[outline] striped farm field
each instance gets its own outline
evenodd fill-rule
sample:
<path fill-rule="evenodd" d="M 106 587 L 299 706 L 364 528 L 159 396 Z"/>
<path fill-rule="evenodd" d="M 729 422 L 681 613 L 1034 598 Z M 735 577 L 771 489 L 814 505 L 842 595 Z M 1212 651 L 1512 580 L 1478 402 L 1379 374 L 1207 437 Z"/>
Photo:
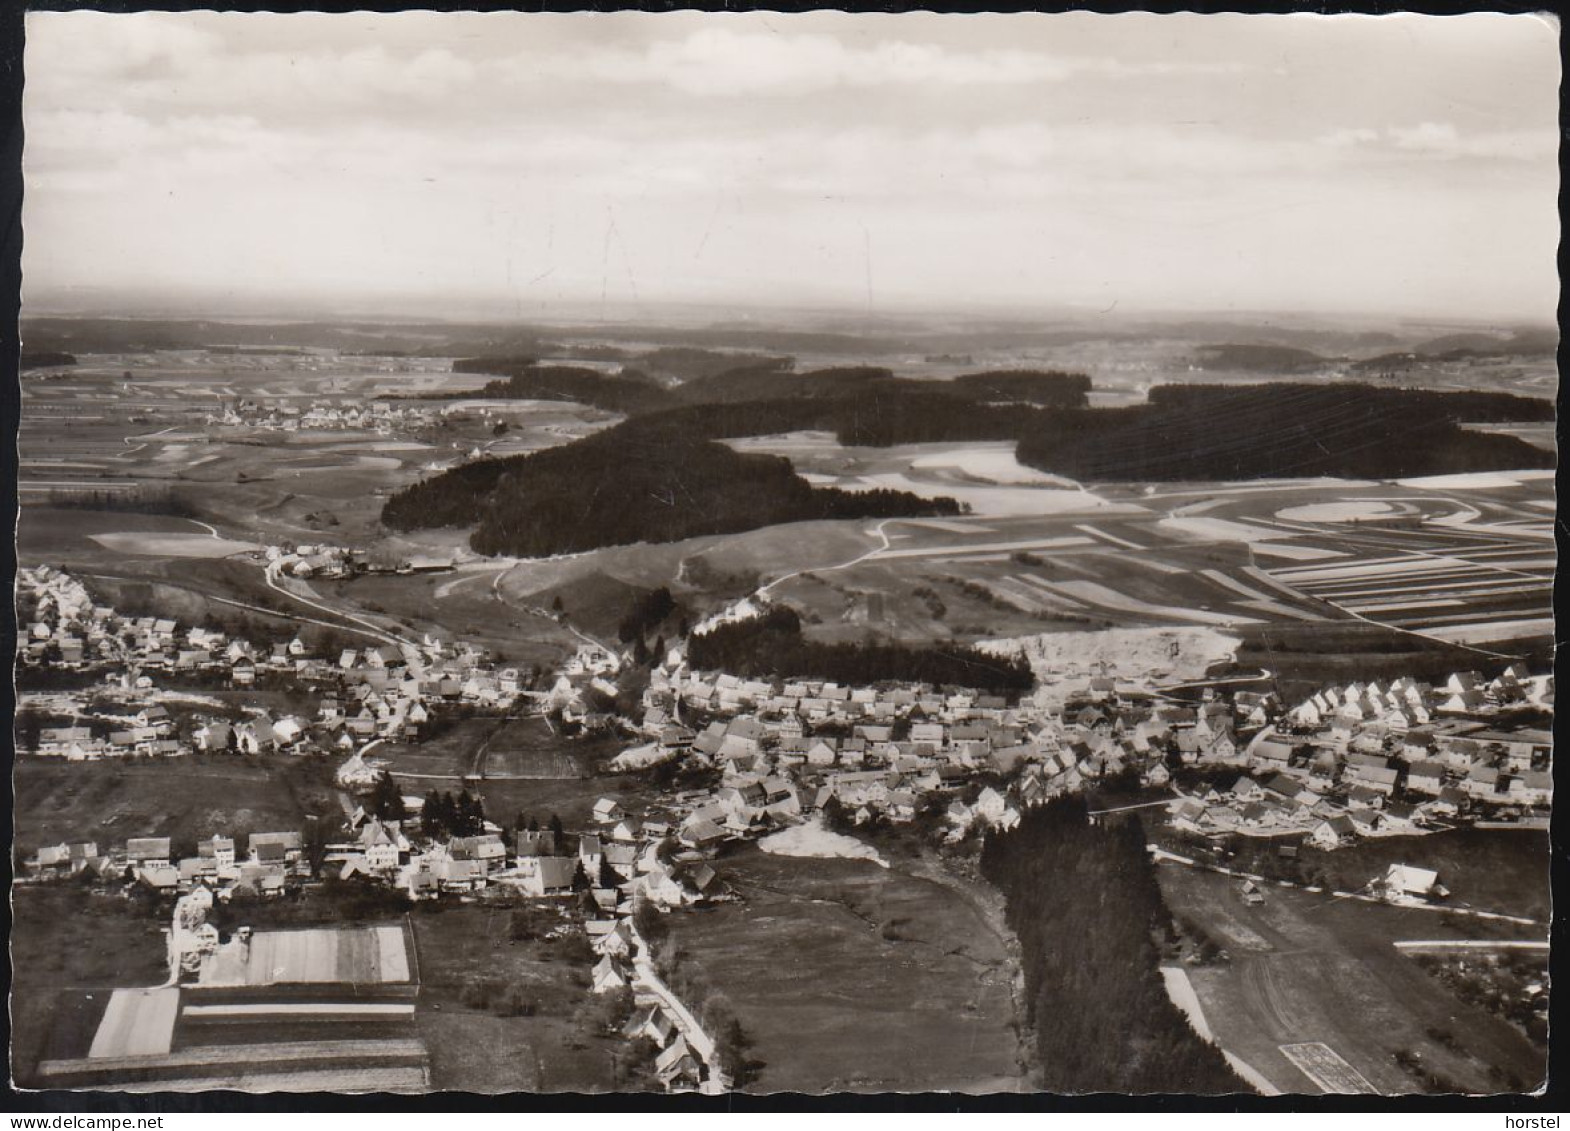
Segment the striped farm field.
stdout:
<path fill-rule="evenodd" d="M 1322 601 L 1359 618 L 1464 645 L 1536 635 L 1547 629 L 1556 558 L 1544 552 L 1542 523 L 1469 525 L 1476 512 L 1471 510 L 1414 528 L 1365 530 L 1348 533 L 1345 545 L 1363 554 L 1326 563 L 1293 565 L 1263 571 L 1270 579 L 1302 596 Z"/>
<path fill-rule="evenodd" d="M 394 926 L 334 928 L 258 932 L 251 938 L 249 956 L 237 981 L 253 986 L 294 983 L 371 983 L 408 981 L 410 975 L 402 927 Z"/>
<path fill-rule="evenodd" d="M 233 1075 L 238 1065 L 256 1071 L 293 1073 L 298 1070 L 385 1067 L 424 1067 L 426 1060 L 425 1046 L 415 1037 L 402 1037 L 368 1040 L 325 1040 L 188 1047 L 160 1055 L 90 1058 L 80 1060 L 42 1061 L 39 1074 L 52 1083 L 81 1086 L 108 1079 L 122 1079 L 127 1082 L 148 1081 L 177 1074 L 193 1077 Z"/>
<path fill-rule="evenodd" d="M 236 1090 L 257 1093 L 279 1092 L 290 1093 L 318 1092 L 359 1093 L 381 1092 L 394 1093 L 418 1093 L 430 1090 L 429 1073 L 425 1067 L 394 1067 L 386 1068 L 336 1069 L 281 1073 L 247 1072 L 202 1078 L 166 1079 L 151 1083 L 127 1085 L 117 1089 L 128 1092 L 178 1092 L 220 1090 Z"/>

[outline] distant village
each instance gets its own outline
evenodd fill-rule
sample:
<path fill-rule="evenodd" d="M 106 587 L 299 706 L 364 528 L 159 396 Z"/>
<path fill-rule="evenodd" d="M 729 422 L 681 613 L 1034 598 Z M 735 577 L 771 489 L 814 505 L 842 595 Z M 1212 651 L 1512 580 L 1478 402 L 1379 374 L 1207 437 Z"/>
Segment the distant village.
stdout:
<path fill-rule="evenodd" d="M 253 428 L 277 431 L 342 431 L 390 436 L 398 432 L 427 426 L 441 416 L 437 408 L 385 400 L 363 400 L 352 398 L 317 398 L 303 406 L 294 398 L 258 399 L 243 398 L 226 404 L 205 418 L 208 425 Z"/>

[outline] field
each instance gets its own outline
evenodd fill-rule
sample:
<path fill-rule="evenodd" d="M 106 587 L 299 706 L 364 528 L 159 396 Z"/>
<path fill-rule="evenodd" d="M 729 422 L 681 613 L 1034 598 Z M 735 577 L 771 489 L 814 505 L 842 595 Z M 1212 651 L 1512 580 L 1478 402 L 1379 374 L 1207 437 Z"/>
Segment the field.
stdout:
<path fill-rule="evenodd" d="M 255 1091 L 362 1090 L 414 1091 L 429 1087 L 426 1050 L 414 1027 L 417 986 L 411 984 L 402 925 L 257 932 L 252 940 L 251 965 L 231 988 L 212 984 L 206 975 L 240 945 L 232 940 L 204 965 L 202 985 L 145 989 L 110 989 L 127 981 L 151 987 L 167 977 L 159 923 L 163 915 L 138 901 L 124 906 L 143 924 L 141 933 L 159 940 L 155 949 L 128 931 L 130 926 L 101 905 L 120 901 L 57 889 L 27 891 L 17 933 L 18 991 L 14 1001 L 18 1019 L 12 1064 L 21 1083 L 55 1087 L 182 1091 L 230 1088 Z M 51 921 L 35 903 L 71 894 L 89 900 L 88 909 L 73 908 L 73 930 L 86 933 L 69 941 L 45 938 Z M 52 941 L 61 954 L 47 958 L 38 951 Z M 113 962 L 105 947 L 117 943 L 122 945 Z M 160 961 L 143 960 L 142 953 L 154 949 Z"/>
<path fill-rule="evenodd" d="M 115 988 L 158 985 L 168 977 L 168 965 L 162 918 L 137 903 L 106 895 L 91 895 L 75 885 L 23 885 L 12 888 L 11 1070 L 18 1083 L 35 1087 L 37 1066 L 40 1060 L 86 1056 Z"/>
<path fill-rule="evenodd" d="M 201 984 L 215 986 L 265 986 L 296 983 L 340 983 L 353 985 L 408 982 L 410 971 L 403 929 L 397 926 L 322 928 L 255 932 L 248 945 L 234 944 L 223 946 L 203 963 Z"/>
<path fill-rule="evenodd" d="M 493 715 L 456 720 L 428 740 L 415 745 L 384 743 L 373 750 L 373 757 L 387 761 L 389 770 L 406 794 L 422 796 L 431 789 L 455 793 L 464 787 L 480 798 L 490 819 L 510 823 L 521 811 L 544 822 L 550 814 L 558 814 L 570 829 L 586 827 L 595 801 L 603 796 L 639 799 L 646 791 L 647 774 L 598 775 L 601 767 L 627 744 L 613 737 L 565 738 L 554 733 L 541 717 L 505 719 Z"/>
<path fill-rule="evenodd" d="M 1345 892 L 1359 890 L 1394 862 L 1436 871 L 1449 894 L 1445 904 L 1535 919 L 1546 924 L 1551 912 L 1549 875 L 1550 853 L 1549 833 L 1541 830 L 1460 828 L 1426 835 L 1364 839 L 1347 847 L 1328 852 L 1303 843 L 1296 861 L 1280 860 L 1273 842 L 1245 837 L 1235 838 L 1236 855 L 1228 864 L 1235 869 L 1280 878 L 1299 880 L 1307 878 Z"/>
<path fill-rule="evenodd" d="M 1251 641 L 1276 627 L 1304 638 L 1374 624 L 1410 641 L 1412 653 L 1521 654 L 1522 642 L 1549 638 L 1551 479 L 1514 473 L 1383 483 L 1329 480 L 1160 485 L 1073 483 L 1020 466 L 1007 444 L 917 444 L 881 449 L 842 446 L 825 433 L 737 439 L 738 449 L 784 453 L 813 481 L 851 487 L 889 486 L 962 498 L 973 512 L 957 520 L 805 523 L 668 545 L 619 547 L 549 561 L 472 563 L 444 573 L 314 583 L 316 598 L 391 630 L 463 635 L 514 664 L 552 664 L 578 643 L 572 630 L 610 637 L 634 591 L 668 585 L 695 620 L 760 586 L 801 609 L 815 638 L 840 641 L 875 634 L 907 642 L 980 639 L 1125 628 L 1208 626 Z M 464 530 L 392 535 L 378 521 L 384 495 L 476 449 L 500 455 L 560 443 L 603 426 L 612 418 L 582 406 L 552 402 L 400 401 L 453 412 L 408 434 L 362 430 L 293 432 L 205 424 L 204 415 L 238 399 L 303 406 L 323 396 L 354 403 L 389 391 L 472 390 L 475 378 L 444 373 L 442 359 L 368 359 L 322 353 L 254 355 L 188 350 L 155 354 L 90 356 L 66 376 L 28 387 L 23 430 L 22 559 L 59 561 L 92 572 L 157 580 L 177 561 L 180 590 L 164 584 L 156 592 L 192 615 L 246 612 L 288 631 L 314 619 L 356 627 L 263 587 L 256 562 L 203 557 L 247 544 L 320 539 L 390 556 L 467 554 Z M 1120 341 L 1121 361 L 1090 344 L 1044 346 L 1045 355 L 1089 363 L 1102 402 L 1135 400 L 1154 379 L 1189 380 L 1189 345 L 1159 336 L 1148 342 Z M 47 509 L 50 493 L 174 491 L 218 536 L 185 519 Z M 1308 647 L 1260 664 L 1290 680 L 1325 669 L 1333 649 Z M 1476 379 L 1431 362 L 1409 379 L 1441 389 Z M 1041 364 L 1036 350 L 988 351 L 988 364 Z M 571 628 L 543 614 L 560 597 Z M 954 368 L 934 362 L 914 369 L 938 376 Z M 1533 392 L 1540 373 L 1516 373 Z"/>
<path fill-rule="evenodd" d="M 1521 1034 L 1505 1023 L 1450 996 L 1391 944 L 1399 939 L 1460 937 L 1440 914 L 1335 899 L 1303 891 L 1268 887 L 1262 905 L 1244 905 L 1235 878 L 1176 866 L 1163 866 L 1158 872 L 1166 902 L 1180 923 L 1196 924 L 1229 955 L 1225 960 L 1189 967 L 1188 972 L 1215 1040 L 1286 1093 L 1316 1093 L 1329 1084 L 1340 1090 L 1352 1079 L 1332 1069 L 1339 1057 L 1381 1094 L 1444 1090 L 1479 1092 L 1530 1089 L 1542 1079 L 1547 1065 Z M 1443 1086 L 1439 1088 L 1402 1067 L 1413 1052 Z M 1325 1084 L 1300 1069 L 1302 1063 L 1313 1067 Z"/>
<path fill-rule="evenodd" d="M 593 1032 L 594 1000 L 587 989 L 588 952 L 580 934 L 576 940 L 512 939 L 512 910 L 504 906 L 481 904 L 422 909 L 411 918 L 424 988 L 415 1024 L 431 1052 L 431 1083 L 434 1088 L 489 1093 L 508 1091 L 607 1091 L 618 1085 L 618 1055 L 625 1056 L 625 1046 Z M 500 1016 L 464 993 L 470 986 L 485 982 L 518 987 L 532 1009 L 528 1015 Z M 531 913 L 541 926 L 560 921 L 545 911 Z"/>
<path fill-rule="evenodd" d="M 1019 1076 L 1007 952 L 975 910 L 944 886 L 863 861 L 778 859 L 750 849 L 724 859 L 725 875 L 746 901 L 672 917 L 670 943 L 679 949 L 678 980 L 685 969 L 726 1000 L 751 1042 L 747 1056 L 763 1062 L 751 1091 L 768 1092 L 944 1090 L 979 1092 L 1016 1090 Z"/>
<path fill-rule="evenodd" d="M 93 840 L 105 851 L 131 837 L 166 836 L 194 851 L 195 841 L 219 833 L 240 838 L 251 832 L 301 829 L 308 813 L 337 813 L 338 806 L 330 787 L 330 766 L 302 759 L 281 760 L 224 755 L 196 755 L 177 759 L 79 764 L 33 757 L 17 759 L 14 768 L 16 843 L 23 852 L 64 841 Z"/>

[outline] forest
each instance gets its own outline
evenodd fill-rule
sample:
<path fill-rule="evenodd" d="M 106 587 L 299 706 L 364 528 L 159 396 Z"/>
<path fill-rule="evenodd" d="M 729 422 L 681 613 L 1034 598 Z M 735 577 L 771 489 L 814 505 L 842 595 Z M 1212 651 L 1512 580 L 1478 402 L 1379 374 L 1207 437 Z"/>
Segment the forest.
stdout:
<path fill-rule="evenodd" d="M 1219 1048 L 1202 1039 L 1167 995 L 1160 972 L 1159 940 L 1172 938 L 1173 929 L 1137 817 L 1092 824 L 1084 798 L 1070 795 L 1028 810 L 1013 830 L 988 832 L 979 862 L 983 876 L 1005 895 L 1007 920 L 1020 942 L 1024 972 L 1027 1022 L 1034 1034 L 1041 1087 L 1055 1093 L 1247 1093 L 1251 1090 L 1230 1068 Z"/>
<path fill-rule="evenodd" d="M 1492 393 L 1444 393 L 1349 384 L 1324 385 L 1284 383 L 1265 386 L 1156 386 L 1145 405 L 1038 415 L 1017 446 L 1019 462 L 1045 471 L 1089 481 L 1201 481 L 1324 476 L 1385 479 L 1486 470 L 1554 467 L 1554 454 L 1511 436 L 1466 430 L 1460 422 L 1553 420 L 1552 402 Z"/>
<path fill-rule="evenodd" d="M 647 425 L 636 419 L 572 443 L 523 456 L 475 461 L 406 488 L 389 499 L 381 517 L 394 530 L 476 525 L 469 544 L 479 553 L 543 556 L 639 542 L 667 542 L 805 520 L 955 515 L 963 509 L 952 498 L 925 499 L 899 491 L 850 492 L 814 487 L 795 474 L 788 459 L 765 455 L 744 455 L 682 429 Z"/>
<path fill-rule="evenodd" d="M 631 414 L 655 410 L 670 403 L 665 390 L 647 378 L 623 370 L 624 375 L 612 376 L 589 368 L 557 365 L 543 366 L 530 359 L 477 358 L 454 361 L 453 372 L 496 374 L 505 378 L 485 385 L 480 392 L 481 396 L 493 398 L 573 401 L 612 412 Z"/>
<path fill-rule="evenodd" d="M 792 609 L 778 605 L 756 618 L 720 626 L 687 640 L 687 661 L 696 670 L 722 670 L 742 677 L 812 678 L 861 687 L 887 681 L 926 683 L 938 686 L 971 688 L 1012 697 L 1030 690 L 1034 679 L 1028 664 L 1020 657 L 998 657 L 959 645 L 915 647 L 880 641 L 831 644 L 808 640 L 802 635 L 800 616 Z"/>
<path fill-rule="evenodd" d="M 387 501 L 382 520 L 396 530 L 477 525 L 470 544 L 477 552 L 545 555 L 636 542 L 665 542 L 809 519 L 906 517 L 960 513 L 953 499 L 924 500 L 898 491 L 849 492 L 811 486 L 781 457 L 737 453 L 716 440 L 808 430 L 831 430 L 843 444 L 879 446 L 926 442 L 1013 440 L 1021 464 L 1084 481 L 1204 481 L 1325 476 L 1386 479 L 1485 470 L 1553 467 L 1553 454 L 1512 436 L 1467 430 L 1463 422 L 1553 420 L 1553 403 L 1505 394 L 1291 383 L 1245 386 L 1170 385 L 1153 388 L 1146 404 L 1117 408 L 1085 408 L 1090 381 L 1081 374 L 1029 371 L 969 374 L 950 382 L 907 380 L 875 366 L 786 373 L 780 360 L 700 378 L 670 391 L 641 376 L 614 377 L 570 367 L 536 367 L 524 359 L 501 386 L 519 395 L 581 399 L 619 411 L 646 407 L 611 429 L 557 448 L 509 459 L 476 461 L 406 488 Z"/>
<path fill-rule="evenodd" d="M 77 365 L 77 359 L 73 354 L 62 351 L 38 351 L 22 350 L 19 359 L 19 369 L 23 371 L 40 368 L 72 366 Z"/>

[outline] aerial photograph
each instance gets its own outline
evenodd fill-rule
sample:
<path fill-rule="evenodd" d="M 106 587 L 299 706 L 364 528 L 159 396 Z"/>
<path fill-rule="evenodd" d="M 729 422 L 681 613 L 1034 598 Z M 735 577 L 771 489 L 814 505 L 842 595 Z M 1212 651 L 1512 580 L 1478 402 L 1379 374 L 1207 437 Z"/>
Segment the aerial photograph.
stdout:
<path fill-rule="evenodd" d="M 810 1095 L 1540 1096 L 1548 1075 L 1560 31 L 1553 17 L 693 12 L 57 12 L 25 16 L 9 1076 L 18 1093 L 343 1093 Z"/>

